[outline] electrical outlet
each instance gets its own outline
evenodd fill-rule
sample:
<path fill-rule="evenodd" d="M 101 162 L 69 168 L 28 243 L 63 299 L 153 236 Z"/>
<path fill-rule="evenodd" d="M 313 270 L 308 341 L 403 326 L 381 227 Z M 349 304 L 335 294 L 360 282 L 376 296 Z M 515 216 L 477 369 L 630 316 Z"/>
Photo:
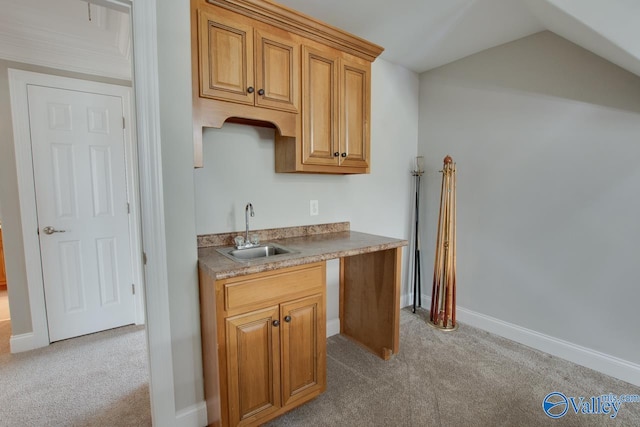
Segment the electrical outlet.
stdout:
<path fill-rule="evenodd" d="M 319 205 L 318 200 L 310 200 L 310 216 L 315 216 L 319 215 Z"/>

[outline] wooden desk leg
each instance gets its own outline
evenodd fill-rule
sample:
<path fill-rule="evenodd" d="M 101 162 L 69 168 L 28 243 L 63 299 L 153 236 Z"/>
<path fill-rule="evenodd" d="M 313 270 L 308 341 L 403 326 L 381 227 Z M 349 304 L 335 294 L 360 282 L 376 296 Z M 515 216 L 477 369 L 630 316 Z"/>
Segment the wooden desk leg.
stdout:
<path fill-rule="evenodd" d="M 341 258 L 340 269 L 340 323 L 341 333 L 350 338 L 379 356 L 386 360 L 399 352 L 399 325 L 401 274 L 401 259 L 402 247 L 387 250 Z"/>

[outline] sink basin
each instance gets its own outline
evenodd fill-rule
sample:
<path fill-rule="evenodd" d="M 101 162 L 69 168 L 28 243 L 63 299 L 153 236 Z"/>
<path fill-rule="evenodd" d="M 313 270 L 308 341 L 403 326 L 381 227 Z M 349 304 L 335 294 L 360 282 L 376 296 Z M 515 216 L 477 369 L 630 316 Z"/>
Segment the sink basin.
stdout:
<path fill-rule="evenodd" d="M 242 262 L 243 261 L 247 261 L 280 255 L 288 254 L 298 252 L 289 248 L 273 243 L 263 244 L 249 248 L 239 249 L 232 247 L 217 249 L 218 252 L 227 257 L 233 260 Z"/>

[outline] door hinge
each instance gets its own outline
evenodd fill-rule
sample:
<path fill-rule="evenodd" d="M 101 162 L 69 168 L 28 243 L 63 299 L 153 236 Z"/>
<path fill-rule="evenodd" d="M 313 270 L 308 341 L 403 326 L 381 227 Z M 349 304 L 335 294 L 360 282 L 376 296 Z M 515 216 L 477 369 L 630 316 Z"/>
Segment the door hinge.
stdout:
<path fill-rule="evenodd" d="M 127 202 L 127 213 L 129 214 L 131 213 L 130 208 L 130 204 L 131 203 Z"/>
<path fill-rule="evenodd" d="M 146 265 L 147 263 L 147 257 L 145 252 L 143 252 L 143 264 Z"/>
<path fill-rule="evenodd" d="M 126 128 L 125 123 L 125 118 L 123 115 L 122 120 L 122 128 L 124 129 Z"/>
<path fill-rule="evenodd" d="M 135 295 L 135 284 L 130 285 L 132 286 L 132 294 Z"/>

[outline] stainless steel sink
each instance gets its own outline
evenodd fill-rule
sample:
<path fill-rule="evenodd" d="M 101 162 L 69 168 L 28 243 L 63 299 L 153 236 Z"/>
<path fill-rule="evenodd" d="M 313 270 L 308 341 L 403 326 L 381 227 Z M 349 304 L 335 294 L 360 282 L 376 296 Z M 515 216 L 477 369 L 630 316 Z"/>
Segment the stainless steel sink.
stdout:
<path fill-rule="evenodd" d="M 287 254 L 296 253 L 298 252 L 294 250 L 274 243 L 270 243 L 266 244 L 263 244 L 249 248 L 237 249 L 233 246 L 219 249 L 216 250 L 223 255 L 235 261 L 241 262 Z"/>

